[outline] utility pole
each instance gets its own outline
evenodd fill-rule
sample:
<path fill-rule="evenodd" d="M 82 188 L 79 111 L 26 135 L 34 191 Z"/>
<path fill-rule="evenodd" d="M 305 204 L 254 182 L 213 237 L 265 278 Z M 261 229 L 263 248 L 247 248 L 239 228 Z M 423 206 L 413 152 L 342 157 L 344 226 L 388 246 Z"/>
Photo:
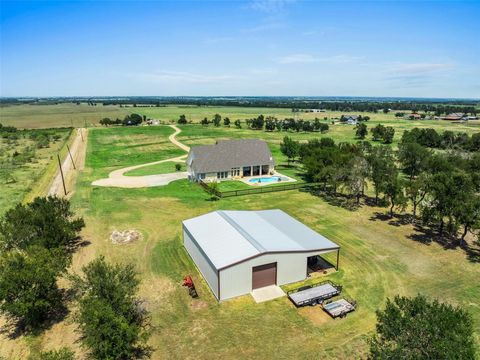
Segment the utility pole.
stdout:
<path fill-rule="evenodd" d="M 59 165 L 59 168 L 62 180 L 63 187 L 65 196 L 67 195 L 67 192 L 64 177 L 62 166 L 59 154 L 57 154 L 58 161 Z"/>
<path fill-rule="evenodd" d="M 70 151 L 70 149 L 67 143 L 66 147 L 67 145 L 67 149 L 70 156 L 71 162 L 72 160 L 73 167 L 76 171 L 76 168 L 72 155 Z"/>

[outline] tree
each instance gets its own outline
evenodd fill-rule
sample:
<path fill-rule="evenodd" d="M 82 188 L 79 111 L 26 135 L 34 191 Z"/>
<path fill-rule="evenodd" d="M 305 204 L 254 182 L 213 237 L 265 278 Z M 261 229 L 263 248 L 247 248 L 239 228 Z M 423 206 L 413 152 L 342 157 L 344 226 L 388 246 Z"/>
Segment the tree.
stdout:
<path fill-rule="evenodd" d="M 213 120 L 213 122 L 215 127 L 219 127 L 222 119 L 220 115 L 219 114 L 215 114 Z"/>
<path fill-rule="evenodd" d="M 148 356 L 151 350 L 146 344 L 149 337 L 148 326 L 148 315 L 141 305 L 141 301 L 135 297 L 139 284 L 137 275 L 132 265 L 112 265 L 107 263 L 104 258 L 100 257 L 82 268 L 84 276 L 72 276 L 73 283 L 79 300 L 79 310 L 76 318 L 82 337 L 81 342 L 89 351 L 92 358 L 99 359 L 134 359 Z"/>
<path fill-rule="evenodd" d="M 425 173 L 414 179 L 411 179 L 407 181 L 405 189 L 407 198 L 412 202 L 413 209 L 412 212 L 413 219 L 415 222 L 417 211 L 418 205 L 423 201 L 428 193 L 428 186 L 429 182 L 428 177 L 428 173 Z"/>
<path fill-rule="evenodd" d="M 405 199 L 404 192 L 403 183 L 399 176 L 397 168 L 391 167 L 391 171 L 388 177 L 387 176 L 387 181 L 385 185 L 385 195 L 388 200 L 390 204 L 390 217 L 393 217 L 393 213 L 394 207 L 399 207 L 404 208 L 406 204 Z"/>
<path fill-rule="evenodd" d="M 385 310 L 377 312 L 376 334 L 370 341 L 370 359 L 403 359 L 407 360 L 426 359 L 475 359 L 475 348 L 473 336 L 473 321 L 470 314 L 462 308 L 440 303 L 436 300 L 431 302 L 421 295 L 414 298 L 396 296 L 393 301 L 388 298 Z"/>
<path fill-rule="evenodd" d="M 236 119 L 234 123 L 236 127 L 236 128 L 240 129 L 241 127 L 241 122 L 238 118 L 237 121 Z"/>
<path fill-rule="evenodd" d="M 386 127 L 385 127 L 382 138 L 383 138 L 383 142 L 386 144 L 391 144 L 393 141 L 395 130 L 393 127 L 388 127 L 390 126 Z"/>
<path fill-rule="evenodd" d="M 453 216 L 455 220 L 463 229 L 460 241 L 460 245 L 464 245 L 465 237 L 469 231 L 480 229 L 480 196 L 476 191 L 473 181 L 468 177 L 464 177 L 464 181 L 459 183 L 458 186 L 461 186 L 461 191 L 457 194 L 458 196 L 453 206 Z"/>
<path fill-rule="evenodd" d="M 274 131 L 276 127 L 276 122 L 271 117 L 267 117 L 266 121 L 265 122 L 265 130 L 268 131 Z"/>
<path fill-rule="evenodd" d="M 363 194 L 367 183 L 366 180 L 369 173 L 368 163 L 362 156 L 357 156 L 352 158 L 348 166 L 347 165 L 348 173 L 345 182 L 345 187 L 355 196 L 357 205 L 359 204 L 360 198 Z"/>
<path fill-rule="evenodd" d="M 85 224 L 82 218 L 73 218 L 74 213 L 70 210 L 70 203 L 67 199 L 49 196 L 43 198 L 37 197 L 31 203 L 25 204 L 18 204 L 13 208 L 7 211 L 0 220 L 0 250 L 7 250 L 16 249 L 23 250 L 32 245 L 38 245 L 48 249 L 63 248 L 66 252 L 76 245 L 79 233 Z"/>
<path fill-rule="evenodd" d="M 224 120 L 224 125 L 228 127 L 230 127 L 230 122 L 231 122 L 229 118 L 227 117 L 225 117 Z"/>
<path fill-rule="evenodd" d="M 385 130 L 385 126 L 381 125 L 383 124 L 378 124 L 378 125 L 374 127 L 371 131 L 372 137 L 374 141 L 378 141 L 382 139 L 383 139 L 384 134 Z"/>
<path fill-rule="evenodd" d="M 329 125 L 325 123 L 320 123 L 319 129 L 322 134 L 327 132 L 329 129 Z"/>
<path fill-rule="evenodd" d="M 200 123 L 204 126 L 207 126 L 209 123 L 209 121 L 207 117 L 206 117 L 200 121 L 202 122 Z"/>
<path fill-rule="evenodd" d="M 431 154 L 429 150 L 417 143 L 411 142 L 404 143 L 402 142 L 399 146 L 398 159 L 402 165 L 403 171 L 409 178 L 411 180 L 419 175 L 425 169 L 428 159 Z"/>
<path fill-rule="evenodd" d="M 294 140 L 287 136 L 285 136 L 282 143 L 280 145 L 280 149 L 281 151 L 287 158 L 288 165 L 290 165 L 290 161 L 294 161 L 295 159 L 299 154 L 299 149 L 300 147 L 298 142 Z"/>
<path fill-rule="evenodd" d="M 368 133 L 367 125 L 366 125 L 363 123 L 358 123 L 356 126 L 356 137 L 360 139 L 365 139 L 365 138 Z"/>
<path fill-rule="evenodd" d="M 181 115 L 180 116 L 177 122 L 179 124 L 187 124 L 187 120 L 185 115 L 183 114 Z"/>
<path fill-rule="evenodd" d="M 370 178 L 374 186 L 375 196 L 375 203 L 378 204 L 378 198 L 380 193 L 385 191 L 386 184 L 391 173 L 391 167 L 393 166 L 394 162 L 393 154 L 391 148 L 388 146 L 377 146 L 372 148 L 370 152 L 366 158 L 369 164 L 370 168 Z"/>
<path fill-rule="evenodd" d="M 176 171 L 180 171 L 182 167 L 183 166 L 179 163 L 176 163 L 175 165 L 175 169 Z"/>
<path fill-rule="evenodd" d="M 65 263 L 57 260 L 62 256 L 53 253 L 58 252 L 58 249 L 51 251 L 35 244 L 21 252 L 15 250 L 4 252 L 0 258 L 0 312 L 17 321 L 21 321 L 28 330 L 37 328 L 47 319 L 52 312 L 61 308 L 62 302 L 62 297 L 57 285 L 57 277 L 65 268 Z"/>

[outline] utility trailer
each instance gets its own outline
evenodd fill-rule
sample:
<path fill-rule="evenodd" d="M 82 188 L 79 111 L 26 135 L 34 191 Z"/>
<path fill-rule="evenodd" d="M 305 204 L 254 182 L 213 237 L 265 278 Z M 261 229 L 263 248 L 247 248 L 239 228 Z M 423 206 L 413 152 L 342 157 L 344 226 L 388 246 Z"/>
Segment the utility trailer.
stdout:
<path fill-rule="evenodd" d="M 333 318 L 340 317 L 344 317 L 350 312 L 355 311 L 357 305 L 356 301 L 352 300 L 340 299 L 338 300 L 322 304 L 322 308 Z"/>
<path fill-rule="evenodd" d="M 322 304 L 324 300 L 328 299 L 341 293 L 342 287 L 339 285 L 337 285 L 330 281 L 325 281 L 317 284 L 301 287 L 297 289 L 290 291 L 287 293 L 290 300 L 298 307 L 309 305 L 313 306 L 317 304 Z"/>

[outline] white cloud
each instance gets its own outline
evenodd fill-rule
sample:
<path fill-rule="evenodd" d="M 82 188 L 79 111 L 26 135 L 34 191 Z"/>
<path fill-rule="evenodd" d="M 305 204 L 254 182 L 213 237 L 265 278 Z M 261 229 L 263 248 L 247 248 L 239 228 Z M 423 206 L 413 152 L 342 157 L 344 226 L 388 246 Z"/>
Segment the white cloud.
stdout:
<path fill-rule="evenodd" d="M 319 59 L 309 54 L 291 54 L 277 59 L 277 62 L 281 64 L 288 64 L 307 63 L 312 63 L 317 62 L 320 60 Z"/>
<path fill-rule="evenodd" d="M 454 65 L 450 63 L 412 63 L 408 64 L 400 64 L 395 66 L 391 69 L 391 73 L 402 75 L 427 74 L 431 73 L 450 69 L 454 68 Z"/>
<path fill-rule="evenodd" d="M 286 5 L 290 4 L 295 2 L 295 0 L 252 0 L 249 5 L 250 9 L 261 12 L 271 14 L 275 14 L 283 11 Z"/>
<path fill-rule="evenodd" d="M 304 54 L 298 53 L 300 54 L 293 54 L 282 57 L 276 60 L 278 63 L 283 64 L 313 63 L 320 62 L 340 64 L 348 63 L 357 61 L 363 59 L 364 57 L 357 56 L 343 55 L 337 55 L 326 57 L 320 57 L 314 56 L 310 54 Z"/>

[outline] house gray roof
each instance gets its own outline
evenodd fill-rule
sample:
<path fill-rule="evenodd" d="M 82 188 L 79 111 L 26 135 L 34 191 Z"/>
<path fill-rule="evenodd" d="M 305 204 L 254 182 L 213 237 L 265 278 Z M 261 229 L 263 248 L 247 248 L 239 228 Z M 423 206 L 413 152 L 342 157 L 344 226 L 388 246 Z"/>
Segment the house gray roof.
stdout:
<path fill-rule="evenodd" d="M 183 221 L 184 228 L 198 245 L 215 268 L 219 270 L 254 257 L 268 253 L 309 252 L 326 252 L 339 249 L 339 246 L 279 209 L 274 210 L 252 211 L 216 211 Z"/>
<path fill-rule="evenodd" d="M 269 165 L 274 166 L 274 161 L 271 153 L 265 141 L 257 139 L 244 139 L 238 140 L 219 141 L 213 145 L 198 146 L 192 147 L 187 161 L 195 173 L 203 173 L 225 171 L 238 167 L 256 165 Z"/>

